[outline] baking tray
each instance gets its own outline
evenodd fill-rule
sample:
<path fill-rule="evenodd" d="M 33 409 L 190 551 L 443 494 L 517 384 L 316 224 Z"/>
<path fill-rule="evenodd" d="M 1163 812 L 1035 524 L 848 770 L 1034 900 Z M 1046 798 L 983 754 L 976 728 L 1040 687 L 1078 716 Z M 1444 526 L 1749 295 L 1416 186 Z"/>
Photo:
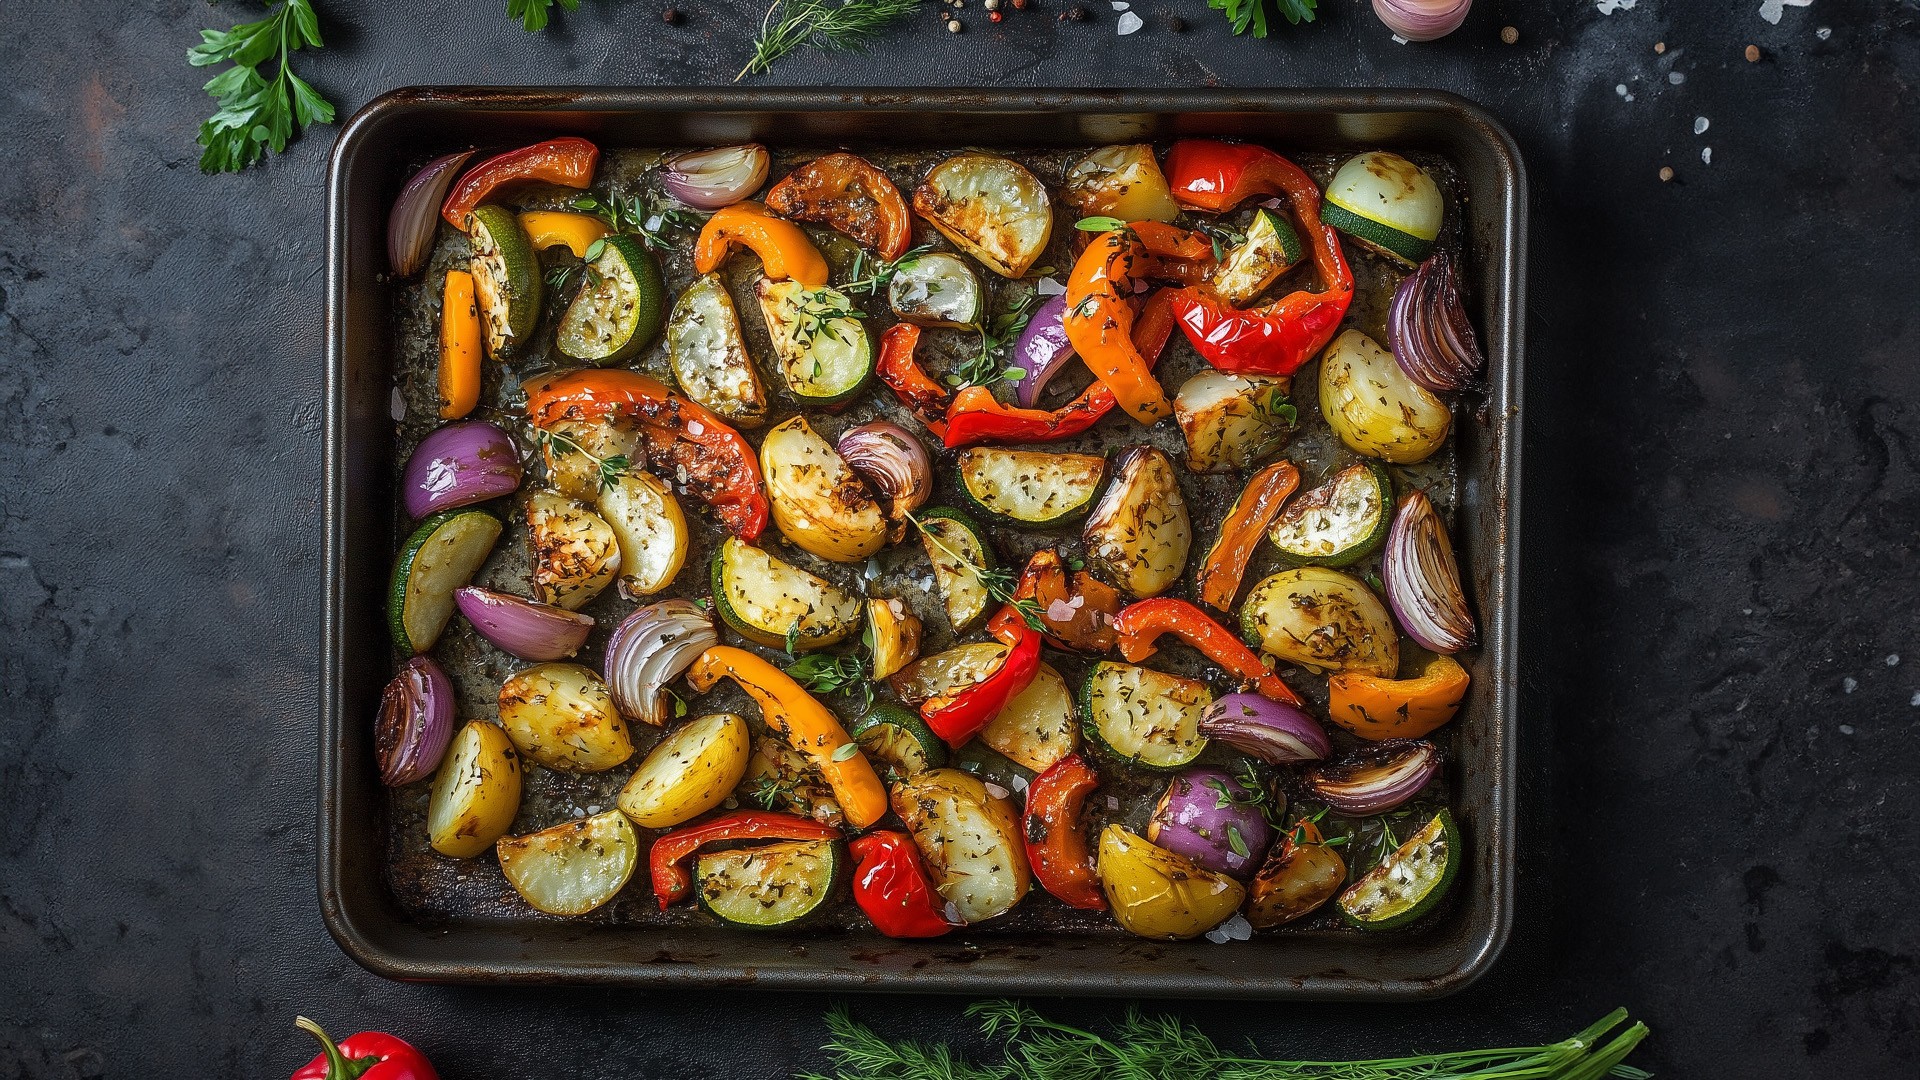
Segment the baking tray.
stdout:
<path fill-rule="evenodd" d="M 486 983 L 591 983 L 639 986 L 744 985 L 785 989 L 1393 1000 L 1439 996 L 1462 988 L 1490 968 L 1507 938 L 1512 910 L 1520 366 L 1526 193 L 1524 171 L 1511 137 L 1489 115 L 1463 99 L 1435 91 L 1250 91 L 699 90 L 444 87 L 400 89 L 376 99 L 346 123 L 329 164 L 323 652 L 317 878 L 325 924 L 346 953 L 373 972 L 398 980 Z M 929 942 L 899 942 L 861 931 L 789 936 L 698 926 L 609 926 L 533 918 L 414 919 L 395 898 L 385 873 L 385 808 L 371 748 L 371 718 L 392 666 L 381 607 L 393 555 L 392 332 L 383 254 L 386 213 L 407 165 L 454 146 L 524 142 L 568 132 L 615 146 L 761 141 L 780 146 L 1069 147 L 1203 135 L 1258 140 L 1284 152 L 1337 152 L 1377 147 L 1436 153 L 1451 162 L 1465 189 L 1458 201 L 1470 288 L 1489 361 L 1484 398 L 1457 413 L 1455 535 L 1484 640 L 1469 658 L 1474 683 L 1453 740 L 1452 798 L 1469 854 L 1448 912 L 1416 933 L 1375 938 L 1337 932 L 1289 934 L 1230 946 L 985 928 Z"/>

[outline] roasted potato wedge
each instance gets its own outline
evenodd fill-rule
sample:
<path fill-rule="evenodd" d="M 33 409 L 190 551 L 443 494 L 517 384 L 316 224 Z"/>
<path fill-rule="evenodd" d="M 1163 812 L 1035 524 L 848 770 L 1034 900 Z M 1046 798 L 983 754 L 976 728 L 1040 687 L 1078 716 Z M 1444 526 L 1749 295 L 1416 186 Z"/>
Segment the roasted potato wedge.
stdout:
<path fill-rule="evenodd" d="M 1411 464 L 1427 459 L 1444 445 L 1451 423 L 1451 413 L 1445 402 L 1406 376 L 1390 352 L 1358 330 L 1346 330 L 1321 355 L 1319 397 L 1322 412 L 1334 433 L 1355 452 L 1399 464 Z"/>
<path fill-rule="evenodd" d="M 682 293 L 671 312 L 666 331 L 669 360 L 677 382 L 688 396 L 738 427 L 756 427 L 764 421 L 768 405 L 767 395 L 746 346 L 737 308 L 719 273 L 700 276 Z"/>
<path fill-rule="evenodd" d="M 1398 634 L 1389 613 L 1378 597 L 1360 581 L 1338 571 L 1319 567 L 1305 567 L 1279 572 L 1254 585 L 1242 606 L 1242 630 L 1249 642 L 1279 658 L 1314 668 L 1362 672 L 1390 680 L 1396 674 L 1399 660 Z"/>
<path fill-rule="evenodd" d="M 916 774 L 895 785 L 890 796 L 893 808 L 906 824 L 925 859 L 937 892 L 948 902 L 948 916 L 973 925 L 1011 909 L 1029 891 L 1031 880 L 1017 815 L 1010 801 L 993 797 L 980 779 L 956 769 L 942 768 Z"/>
<path fill-rule="evenodd" d="M 979 739 L 994 750 L 1023 767 L 1037 773 L 1043 772 L 1078 747 L 1080 728 L 1071 691 L 1062 675 L 1052 666 L 1042 663 L 1028 687 L 1007 704 L 979 733 Z"/>
<path fill-rule="evenodd" d="M 634 823 L 649 829 L 668 829 L 722 804 L 746 774 L 752 741 L 746 720 L 736 714 L 718 713 L 701 716 L 667 734 L 645 757 L 618 797 L 618 806 Z"/>
<path fill-rule="evenodd" d="M 1204 869 L 1184 856 L 1152 844 L 1121 825 L 1111 823 L 1100 835 L 1096 869 L 1118 925 L 1134 935 L 1157 940 L 1176 940 L 1196 937 L 1233 916 L 1245 898 L 1245 886 L 1231 877 Z"/>
<path fill-rule="evenodd" d="M 774 524 L 787 539 L 802 549 L 829 561 L 856 562 L 868 558 L 887 543 L 887 520 L 875 496 L 831 444 L 817 434 L 803 416 L 796 416 L 769 430 L 761 447 L 761 461 Z"/>
<path fill-rule="evenodd" d="M 1112 462 L 1113 481 L 1094 507 L 1082 530 L 1088 561 L 1110 582 L 1135 597 L 1150 597 L 1165 591 L 1179 579 L 1188 559 L 1192 541 L 1192 527 L 1173 463 L 1164 453 L 1155 447 L 1139 446 L 1122 451 Z"/>
<path fill-rule="evenodd" d="M 563 420 L 549 426 L 539 440 L 547 467 L 549 484 L 565 496 L 592 504 L 601 490 L 601 462 L 618 458 L 634 461 L 641 460 L 640 436 L 635 432 L 604 419 L 590 420 Z"/>
<path fill-rule="evenodd" d="M 631 598 L 650 596 L 668 587 L 683 567 L 689 547 L 690 532 L 683 511 L 665 482 L 645 472 L 627 471 L 599 490 L 597 508 L 617 537 L 620 551 L 619 582 L 623 594 Z"/>
<path fill-rule="evenodd" d="M 527 513 L 532 561 L 532 578 L 537 600 L 571 610 L 578 610 L 612 583 L 620 568 L 622 553 L 617 537 L 607 521 L 586 506 L 558 492 L 542 490 L 530 496 Z"/>
<path fill-rule="evenodd" d="M 560 916 L 583 916 L 613 899 L 630 880 L 639 861 L 639 843 L 631 822 L 617 809 L 578 819 L 524 836 L 501 838 L 495 845 L 500 864 L 509 882 L 532 907 L 543 913 Z"/>
<path fill-rule="evenodd" d="M 1170 186 L 1149 144 L 1104 146 L 1085 155 L 1067 170 L 1062 195 L 1080 217 L 1111 216 L 1127 221 L 1149 220 L 1171 222 L 1181 211 L 1171 194 Z"/>
<path fill-rule="evenodd" d="M 1187 467 L 1194 472 L 1240 471 L 1252 466 L 1283 448 L 1292 432 L 1292 406 L 1286 401 L 1291 379 L 1208 371 L 1195 375 L 1182 385 L 1174 400 L 1174 414 L 1187 446 Z"/>
<path fill-rule="evenodd" d="M 872 656 L 870 677 L 876 681 L 890 677 L 917 658 L 922 634 L 922 621 L 910 611 L 900 599 L 872 598 L 866 601 L 867 629 Z"/>
<path fill-rule="evenodd" d="M 962 250 L 1002 277 L 1022 277 L 1044 250 L 1052 227 L 1052 208 L 1045 185 L 1026 168 L 1006 158 L 985 154 L 969 153 L 950 158 L 935 166 L 913 194 L 913 209 Z"/>
<path fill-rule="evenodd" d="M 501 724 L 521 755 L 549 768 L 574 772 L 600 772 L 622 764 L 635 752 L 627 725 L 616 709 L 608 688 L 596 673 L 580 665 L 568 663 L 542 663 L 519 672 L 505 680 L 498 695 Z"/>
<path fill-rule="evenodd" d="M 430 845 L 438 852 L 456 858 L 469 858 L 484 852 L 509 830 L 518 811 L 522 788 L 522 771 L 509 736 L 500 726 L 473 720 L 455 734 L 433 783 L 427 818 Z"/>

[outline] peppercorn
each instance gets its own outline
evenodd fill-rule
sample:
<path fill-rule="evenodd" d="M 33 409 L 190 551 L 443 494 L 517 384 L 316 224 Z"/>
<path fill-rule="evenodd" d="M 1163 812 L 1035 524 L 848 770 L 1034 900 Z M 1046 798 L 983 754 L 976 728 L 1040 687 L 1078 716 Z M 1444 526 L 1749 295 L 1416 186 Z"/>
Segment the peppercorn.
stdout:
<path fill-rule="evenodd" d="M 1656 54 L 1664 54 L 1666 47 L 1664 41 L 1655 43 L 1654 50 Z"/>
<path fill-rule="evenodd" d="M 1669 182 L 1674 179 L 1675 173 L 1674 169 L 1669 166 L 1660 168 L 1659 175 L 1659 179 L 1663 182 Z"/>
<path fill-rule="evenodd" d="M 663 12 L 662 17 L 664 22 L 669 25 L 679 25 L 683 19 L 682 13 L 674 7 L 668 7 Z"/>
<path fill-rule="evenodd" d="M 964 27 L 958 19 L 952 19 L 947 22 L 946 27 L 950 33 L 960 33 Z"/>
<path fill-rule="evenodd" d="M 1762 56 L 1762 51 L 1757 45 L 1749 44 L 1744 51 L 1745 59 L 1750 63 L 1758 62 Z"/>
<path fill-rule="evenodd" d="M 1012 0 L 1013 7 L 1018 10 L 1025 10 L 1029 5 L 1029 0 Z"/>
<path fill-rule="evenodd" d="M 1090 16 L 1090 12 L 1085 6 L 1076 4 L 1067 13 L 1067 17 L 1070 21 L 1079 22 L 1085 22 L 1089 20 Z"/>
<path fill-rule="evenodd" d="M 1508 25 L 1502 28 L 1500 35 L 1501 40 L 1506 44 L 1511 45 L 1515 44 L 1519 39 L 1519 32 L 1516 27 Z"/>
<path fill-rule="evenodd" d="M 1003 21 L 1003 16 L 1001 12 L 996 10 L 990 12 L 989 18 L 992 23 L 999 23 Z"/>
<path fill-rule="evenodd" d="M 1167 17 L 1166 24 L 1168 30 L 1174 33 L 1183 33 L 1187 28 L 1186 21 L 1179 16 L 1176 15 Z"/>

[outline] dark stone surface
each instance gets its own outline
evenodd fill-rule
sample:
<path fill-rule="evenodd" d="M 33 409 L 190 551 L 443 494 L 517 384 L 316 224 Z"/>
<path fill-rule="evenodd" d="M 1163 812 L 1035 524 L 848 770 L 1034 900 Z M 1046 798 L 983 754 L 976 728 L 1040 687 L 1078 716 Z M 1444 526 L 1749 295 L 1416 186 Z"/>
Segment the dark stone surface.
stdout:
<path fill-rule="evenodd" d="M 1105 3 L 1082 25 L 1054 21 L 1065 0 L 1041 0 L 997 29 L 969 2 L 966 34 L 948 35 L 929 11 L 866 57 L 795 56 L 773 81 L 884 85 L 1426 85 L 1475 97 L 1508 122 L 1526 152 L 1535 188 L 1527 405 L 1524 870 L 1516 938 L 1492 976 L 1441 1004 L 1386 1007 L 1173 1005 L 1224 1037 L 1317 1057 L 1549 1039 L 1623 1003 L 1657 1029 L 1640 1062 L 1673 1077 L 1911 1076 L 1920 1050 L 1919 814 L 1920 620 L 1916 615 L 1920 408 L 1920 13 L 1911 0 L 1824 0 L 1767 25 L 1756 1 L 1657 3 L 1603 15 L 1591 1 L 1481 3 L 1461 33 L 1437 46 L 1397 46 L 1354 0 L 1323 0 L 1324 22 L 1260 41 L 1231 39 L 1197 0 L 1136 0 L 1149 28 L 1121 39 Z M 237 21 L 246 4 L 10 2 L 4 6 L 0 240 L 0 1077 L 282 1076 L 310 1053 L 289 1022 L 306 1011 L 340 1032 L 383 1025 L 418 1040 L 452 1077 L 775 1077 L 814 1063 L 822 1001 L 798 996 L 443 989 L 390 984 L 358 970 L 324 935 L 313 898 L 312 778 L 319 608 L 318 521 L 323 129 L 265 167 L 227 179 L 198 175 L 193 127 L 209 109 L 181 55 L 199 26 Z M 667 28 L 656 3 L 591 0 L 545 36 L 524 36 L 490 0 L 409 4 L 325 1 L 329 48 L 301 66 L 347 112 L 390 86 L 429 82 L 721 83 L 743 62 L 753 2 L 683 4 L 685 23 Z M 893 1032 L 962 1033 L 955 1001 L 887 998 L 857 1004 Z M 1079 1001 L 1057 1009 L 1084 1021 L 1118 1007 Z"/>

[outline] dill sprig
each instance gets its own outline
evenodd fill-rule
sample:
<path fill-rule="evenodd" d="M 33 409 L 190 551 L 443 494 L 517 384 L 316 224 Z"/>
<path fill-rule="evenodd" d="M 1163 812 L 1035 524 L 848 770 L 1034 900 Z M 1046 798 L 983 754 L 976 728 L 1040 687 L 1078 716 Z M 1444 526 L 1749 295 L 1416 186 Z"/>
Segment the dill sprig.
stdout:
<path fill-rule="evenodd" d="M 736 76 L 736 82 L 748 75 L 765 74 L 775 62 L 803 45 L 838 51 L 864 48 L 869 39 L 889 24 L 917 10 L 921 0 L 775 0 L 766 12 L 749 61 Z"/>

